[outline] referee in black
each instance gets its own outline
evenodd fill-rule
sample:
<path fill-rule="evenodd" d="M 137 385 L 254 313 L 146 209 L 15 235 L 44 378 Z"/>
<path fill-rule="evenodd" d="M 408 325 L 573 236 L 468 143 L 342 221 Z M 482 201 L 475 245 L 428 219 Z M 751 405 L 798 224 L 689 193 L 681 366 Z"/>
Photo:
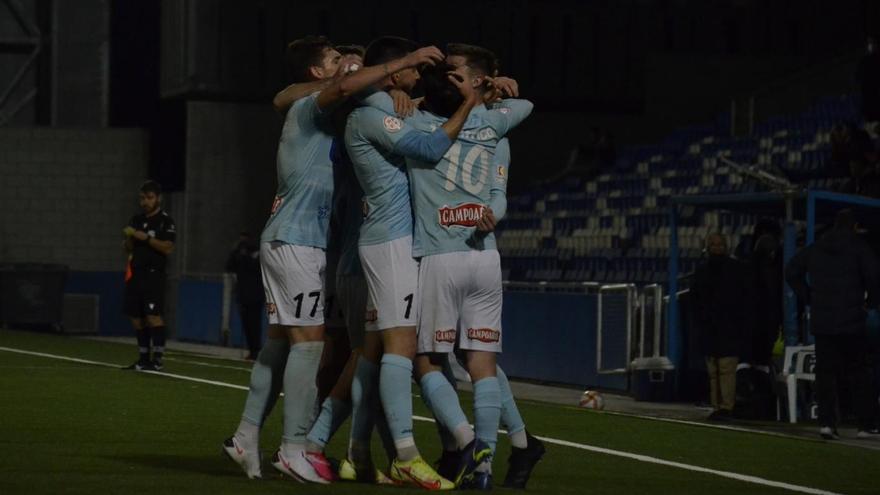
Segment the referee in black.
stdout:
<path fill-rule="evenodd" d="M 165 342 L 165 325 L 162 315 L 164 303 L 165 272 L 168 256 L 173 251 L 176 234 L 174 221 L 161 207 L 162 192 L 161 187 L 157 182 L 150 180 L 140 186 L 139 201 L 143 213 L 133 216 L 124 231 L 126 238 L 124 245 L 129 255 L 124 296 L 124 312 L 131 320 L 137 336 L 139 360 L 124 369 L 161 371 Z M 150 354 L 151 350 L 152 341 L 152 360 Z"/>

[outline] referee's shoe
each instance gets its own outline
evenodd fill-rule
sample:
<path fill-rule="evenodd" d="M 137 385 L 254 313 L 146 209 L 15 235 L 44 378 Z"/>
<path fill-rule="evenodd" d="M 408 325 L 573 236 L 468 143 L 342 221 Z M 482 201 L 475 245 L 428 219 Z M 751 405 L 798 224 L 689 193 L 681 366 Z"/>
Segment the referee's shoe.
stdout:
<path fill-rule="evenodd" d="M 148 361 L 139 359 L 139 360 L 126 367 L 120 368 L 124 370 L 149 371 L 157 371 L 157 369 L 153 362 Z"/>

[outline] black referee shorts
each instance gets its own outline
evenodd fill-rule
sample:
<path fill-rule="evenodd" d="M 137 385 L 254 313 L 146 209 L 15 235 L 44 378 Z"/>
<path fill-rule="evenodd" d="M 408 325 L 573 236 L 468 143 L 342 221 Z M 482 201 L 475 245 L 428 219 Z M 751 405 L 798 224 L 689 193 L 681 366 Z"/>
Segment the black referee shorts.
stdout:
<path fill-rule="evenodd" d="M 165 273 L 157 271 L 134 271 L 132 276 L 126 284 L 124 294 L 124 313 L 128 316 L 134 318 L 142 318 L 146 316 L 161 316 L 164 308 L 165 290 Z"/>

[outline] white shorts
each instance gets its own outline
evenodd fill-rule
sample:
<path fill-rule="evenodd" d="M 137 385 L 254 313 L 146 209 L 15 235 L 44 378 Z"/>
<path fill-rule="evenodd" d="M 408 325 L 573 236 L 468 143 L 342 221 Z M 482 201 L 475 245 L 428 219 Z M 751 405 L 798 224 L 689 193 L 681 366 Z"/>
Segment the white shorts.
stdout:
<path fill-rule="evenodd" d="M 324 250 L 319 248 L 295 245 L 279 242 L 261 243 L 260 258 L 269 324 L 292 326 L 315 326 L 324 324 L 323 290 L 326 259 Z"/>
<path fill-rule="evenodd" d="M 467 350 L 501 353 L 502 343 L 501 315 L 502 311 L 502 285 L 499 253 L 494 250 L 447 253 L 422 257 L 420 265 L 419 288 L 420 310 L 418 328 L 418 353 L 448 353 L 453 351 L 457 338 L 460 349 Z M 460 327 L 461 335 L 457 335 Z"/>
<path fill-rule="evenodd" d="M 336 267 L 338 263 L 338 252 L 334 255 L 327 255 L 327 263 L 324 275 L 324 310 L 325 326 L 328 328 L 344 328 L 346 325 L 345 317 L 339 301 L 337 286 L 337 282 Z"/>
<path fill-rule="evenodd" d="M 345 319 L 343 324 L 347 329 L 351 349 L 363 348 L 364 343 L 365 321 L 367 294 L 367 283 L 362 275 L 338 275 L 336 281 L 337 306 Z"/>
<path fill-rule="evenodd" d="M 378 331 L 397 327 L 416 326 L 418 310 L 417 292 L 419 272 L 418 263 L 412 256 L 412 236 L 407 236 L 384 243 L 359 247 L 359 252 L 368 289 L 366 313 L 366 331 Z"/>

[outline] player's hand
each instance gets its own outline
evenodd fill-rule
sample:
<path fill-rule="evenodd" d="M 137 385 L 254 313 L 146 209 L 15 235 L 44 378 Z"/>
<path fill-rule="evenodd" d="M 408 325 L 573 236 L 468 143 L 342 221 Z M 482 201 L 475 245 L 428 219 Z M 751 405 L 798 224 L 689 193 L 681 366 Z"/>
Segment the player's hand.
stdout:
<path fill-rule="evenodd" d="M 445 59 L 444 55 L 436 46 L 429 46 L 427 47 L 421 48 L 405 56 L 404 61 L 406 67 L 417 67 L 426 64 L 432 66 Z"/>
<path fill-rule="evenodd" d="M 147 233 L 143 231 L 137 230 L 131 235 L 134 239 L 142 241 L 146 241 L 149 237 Z"/>
<path fill-rule="evenodd" d="M 340 60 L 340 68 L 338 72 L 338 76 L 344 76 L 350 73 L 354 72 L 358 70 L 362 67 L 362 63 L 361 59 L 358 55 L 354 54 L 348 54 L 342 56 Z"/>
<path fill-rule="evenodd" d="M 417 103 L 404 91 L 397 89 L 391 89 L 389 93 L 393 101 L 395 113 L 401 117 L 407 117 L 411 116 L 417 107 Z"/>
<path fill-rule="evenodd" d="M 515 98 L 519 96 L 519 90 L 517 81 L 511 78 L 502 76 L 496 77 L 494 78 L 486 76 L 486 79 L 491 86 L 499 91 L 503 97 Z"/>
<path fill-rule="evenodd" d="M 447 77 L 452 84 L 456 86 L 456 87 L 467 102 L 473 106 L 479 104 L 479 99 L 474 88 L 469 79 L 465 77 L 457 71 L 447 71 Z"/>
<path fill-rule="evenodd" d="M 136 230 L 133 227 L 129 226 L 125 226 L 127 227 L 123 228 L 123 233 L 126 238 L 130 237 L 134 234 Z"/>
<path fill-rule="evenodd" d="M 478 231 L 487 232 L 493 232 L 497 223 L 493 210 L 489 207 L 485 208 L 481 217 L 476 223 L 476 227 Z"/>

